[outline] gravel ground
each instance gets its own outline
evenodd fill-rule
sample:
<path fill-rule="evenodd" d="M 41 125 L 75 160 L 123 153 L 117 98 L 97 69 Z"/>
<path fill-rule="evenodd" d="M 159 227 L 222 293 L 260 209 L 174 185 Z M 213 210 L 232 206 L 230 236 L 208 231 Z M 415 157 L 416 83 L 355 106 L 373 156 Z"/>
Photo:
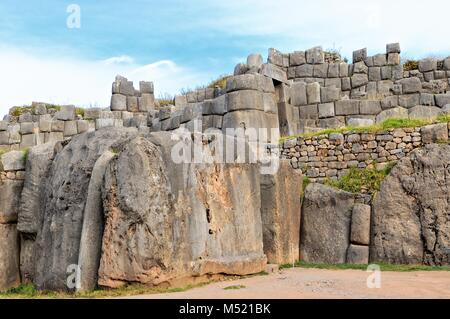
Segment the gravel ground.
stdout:
<path fill-rule="evenodd" d="M 367 272 L 358 270 L 335 270 L 303 269 L 299 268 L 281 271 L 271 275 L 254 277 L 240 280 L 220 282 L 182 292 L 151 295 L 134 296 L 128 298 L 143 299 L 251 299 L 317 299 L 321 298 L 328 299 L 340 298 L 349 299 L 398 298 L 441 298 L 450 299 L 450 272 L 381 272 L 381 288 L 368 289 L 367 280 L 371 274 Z M 223 289 L 231 286 L 245 286 L 238 289 Z"/>

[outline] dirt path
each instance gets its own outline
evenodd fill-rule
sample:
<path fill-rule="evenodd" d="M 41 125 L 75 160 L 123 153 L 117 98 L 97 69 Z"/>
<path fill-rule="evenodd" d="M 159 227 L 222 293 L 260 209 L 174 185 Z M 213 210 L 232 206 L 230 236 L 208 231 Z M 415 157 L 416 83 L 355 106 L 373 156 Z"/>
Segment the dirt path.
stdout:
<path fill-rule="evenodd" d="M 130 298 L 147 299 L 224 299 L 232 298 L 239 299 L 249 299 L 253 298 L 264 299 L 307 299 L 324 298 L 328 299 L 339 298 L 426 298 L 450 298 L 450 272 L 381 272 L 381 289 L 367 289 L 367 279 L 370 274 L 364 271 L 354 270 L 330 270 L 308 269 L 290 269 L 271 275 L 254 277 L 241 280 L 221 282 L 179 293 L 136 296 Z M 246 287 L 241 289 L 225 290 L 224 288 L 237 285 L 241 285 Z"/>

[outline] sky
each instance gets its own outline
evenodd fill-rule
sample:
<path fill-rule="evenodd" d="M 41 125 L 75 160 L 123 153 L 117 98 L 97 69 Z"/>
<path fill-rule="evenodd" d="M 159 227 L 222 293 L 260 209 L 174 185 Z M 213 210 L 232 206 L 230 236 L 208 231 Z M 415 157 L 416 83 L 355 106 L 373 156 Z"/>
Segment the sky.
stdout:
<path fill-rule="evenodd" d="M 400 42 L 402 47 L 402 57 L 419 58 L 430 56 L 444 57 L 450 55 L 450 45 L 447 21 L 450 4 L 447 0 L 412 1 L 400 0 L 382 0 L 374 1 L 352 0 L 343 1 L 327 0 L 304 1 L 300 0 L 189 0 L 127 0 L 71 0 L 0 0 L 0 114 L 6 114 L 10 107 L 29 104 L 33 101 L 75 105 L 85 107 L 108 107 L 110 99 L 112 82 L 117 73 L 137 82 L 141 80 L 154 81 L 157 97 L 165 93 L 177 94 L 180 90 L 206 84 L 221 75 L 232 73 L 235 65 L 244 61 L 249 53 L 261 53 L 266 60 L 268 48 L 274 47 L 284 52 L 307 49 L 319 45 L 326 49 L 336 49 L 351 60 L 352 51 L 367 47 L 370 54 L 383 53 L 387 43 Z"/>

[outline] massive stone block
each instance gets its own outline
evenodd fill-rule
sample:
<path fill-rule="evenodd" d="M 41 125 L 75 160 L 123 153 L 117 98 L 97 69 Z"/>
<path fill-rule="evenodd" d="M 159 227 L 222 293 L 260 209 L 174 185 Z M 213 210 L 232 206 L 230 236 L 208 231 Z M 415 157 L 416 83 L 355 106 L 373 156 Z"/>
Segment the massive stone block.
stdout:
<path fill-rule="evenodd" d="M 241 91 L 237 91 L 226 94 L 228 95 L 227 102 L 227 111 L 230 112 L 240 110 L 257 110 L 264 111 L 263 94 L 262 92 L 251 90 L 243 90 Z"/>
<path fill-rule="evenodd" d="M 74 136 L 72 140 L 55 158 L 48 172 L 48 176 L 42 184 L 43 189 L 42 202 L 39 213 L 41 218 L 38 228 L 35 246 L 36 252 L 36 272 L 35 283 L 39 289 L 62 290 L 68 290 L 66 285 L 68 266 L 78 265 L 80 241 L 83 222 L 83 216 L 87 198 L 89 184 L 93 167 L 102 153 L 118 144 L 125 142 L 137 135 L 137 129 L 127 128 L 109 128 Z"/>
<path fill-rule="evenodd" d="M 138 138 L 124 146 L 117 159 L 112 161 L 107 171 L 103 193 L 106 223 L 103 239 L 102 255 L 99 273 L 99 284 L 108 287 L 116 287 L 128 282 L 138 282 L 151 285 L 177 285 L 177 283 L 189 281 L 192 276 L 201 276 L 209 274 L 227 274 L 244 275 L 262 271 L 267 263 L 263 251 L 258 167 L 254 165 L 244 164 L 175 164 L 171 158 L 171 150 L 174 143 L 168 134 L 154 132 L 148 139 Z M 137 159 L 130 161 L 130 157 Z"/>
<path fill-rule="evenodd" d="M 270 138 L 270 129 L 279 129 L 278 115 L 256 110 L 240 110 L 242 111 L 229 112 L 224 115 L 223 120 L 223 124 L 222 129 L 225 134 L 228 129 L 233 129 L 238 128 L 251 129 L 249 128 L 258 129 L 263 128 L 268 130 Z"/>
<path fill-rule="evenodd" d="M 397 119 L 406 119 L 409 117 L 408 112 L 408 110 L 402 107 L 395 107 L 397 108 L 388 109 L 383 111 L 377 115 L 376 119 L 376 123 L 381 123 L 388 119 L 394 118 Z"/>
<path fill-rule="evenodd" d="M 22 190 L 23 185 L 23 181 L 15 180 L 7 180 L 1 181 L 0 179 L 0 223 L 2 224 L 13 223 L 17 222 L 19 207 L 19 202 Z"/>
<path fill-rule="evenodd" d="M 228 79 L 226 88 L 227 92 L 231 92 L 241 90 L 257 90 L 262 91 L 268 93 L 274 93 L 275 90 L 273 82 L 271 78 L 258 74 L 245 74 L 243 75 L 235 76 Z"/>
<path fill-rule="evenodd" d="M 111 161 L 115 156 L 115 154 L 107 150 L 96 162 L 94 166 L 89 184 L 86 205 L 84 210 L 83 223 L 80 245 L 79 258 L 78 262 L 80 269 L 80 284 L 77 290 L 84 291 L 89 291 L 96 288 L 98 279 L 98 271 L 100 263 L 104 221 L 102 199 L 102 188 L 106 169 Z"/>
<path fill-rule="evenodd" d="M 52 143 L 43 144 L 30 149 L 27 157 L 26 164 L 25 180 L 20 200 L 20 205 L 16 205 L 20 207 L 18 219 L 18 230 L 23 233 L 34 234 L 37 232 L 40 218 L 39 214 L 42 203 L 42 195 L 41 191 L 44 189 L 45 179 L 55 154 L 55 142 L 50 142 Z"/>
<path fill-rule="evenodd" d="M 314 263 L 329 263 L 334 264 L 341 263 L 345 263 L 347 258 L 347 252 L 350 242 L 350 231 L 353 205 L 355 200 L 354 196 L 355 195 L 320 184 L 310 184 L 305 191 L 305 196 L 302 208 L 301 242 L 300 246 L 301 260 Z"/>
<path fill-rule="evenodd" d="M 432 144 L 414 151 L 407 157 L 401 160 L 383 182 L 380 191 L 374 200 L 373 209 L 371 256 L 371 262 L 381 262 L 407 264 L 450 265 L 448 250 L 450 243 L 450 225 L 448 221 L 448 213 L 450 209 L 450 180 L 448 168 L 450 164 L 450 146 Z"/>
<path fill-rule="evenodd" d="M 261 175 L 261 211 L 263 227 L 264 251 L 268 259 L 268 263 L 278 264 L 293 263 L 299 259 L 300 229 L 301 205 L 300 205 L 302 189 L 302 176 L 301 171 L 293 169 L 289 161 L 280 161 L 280 167 L 275 175 Z"/>
<path fill-rule="evenodd" d="M 17 233 L 16 225 L 12 224 L 0 224 L 0 291 L 4 291 L 19 285 L 20 283 L 19 258 L 19 253 L 20 249 L 18 231 Z"/>
<path fill-rule="evenodd" d="M 0 170 L 9 171 L 11 171 L 24 170 L 25 168 L 24 153 L 20 151 L 12 151 L 1 155 L 0 160 Z"/>

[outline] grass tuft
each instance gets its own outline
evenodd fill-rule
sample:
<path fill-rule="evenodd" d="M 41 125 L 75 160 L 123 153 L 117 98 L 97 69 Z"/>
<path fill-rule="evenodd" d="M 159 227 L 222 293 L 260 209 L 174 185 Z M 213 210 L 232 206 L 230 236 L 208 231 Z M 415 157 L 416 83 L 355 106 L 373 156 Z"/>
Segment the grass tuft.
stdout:
<path fill-rule="evenodd" d="M 301 138 L 305 139 L 309 139 L 315 137 L 319 137 L 324 136 L 325 139 L 329 134 L 338 133 L 374 133 L 381 132 L 392 129 L 405 128 L 414 128 L 428 125 L 438 123 L 450 123 L 450 114 L 448 115 L 442 115 L 434 120 L 426 119 L 389 119 L 379 124 L 363 127 L 355 127 L 349 126 L 338 128 L 330 129 L 326 129 L 315 132 L 310 132 L 298 135 L 281 137 L 279 142 L 282 143 L 289 140 Z"/>
<path fill-rule="evenodd" d="M 437 266 L 415 265 L 402 265 L 382 263 L 374 263 L 380 267 L 381 271 L 402 272 L 429 271 L 450 271 L 450 266 Z M 368 265 L 354 264 L 320 264 L 308 263 L 301 261 L 295 263 L 294 268 L 317 269 L 340 270 L 367 270 Z M 293 264 L 287 264 L 280 266 L 280 269 L 289 269 L 293 268 Z"/>
<path fill-rule="evenodd" d="M 244 289 L 247 287 L 243 285 L 232 285 L 234 286 L 229 286 L 222 289 L 227 290 L 235 290 Z"/>
<path fill-rule="evenodd" d="M 370 169 L 365 169 L 351 168 L 347 174 L 336 180 L 327 179 L 325 183 L 330 186 L 336 188 L 352 193 L 356 194 L 365 191 L 370 194 L 374 194 L 380 190 L 381 183 L 390 173 L 394 165 L 392 163 L 382 170 Z"/>

